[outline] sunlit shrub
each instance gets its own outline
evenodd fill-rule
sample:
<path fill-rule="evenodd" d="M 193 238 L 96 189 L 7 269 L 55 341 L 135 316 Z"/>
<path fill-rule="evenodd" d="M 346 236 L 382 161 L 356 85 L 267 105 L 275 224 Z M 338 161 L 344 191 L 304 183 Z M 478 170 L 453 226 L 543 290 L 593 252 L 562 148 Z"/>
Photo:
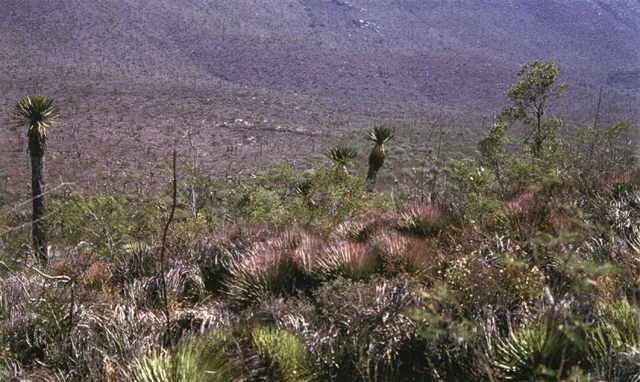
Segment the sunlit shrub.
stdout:
<path fill-rule="evenodd" d="M 508 254 L 502 255 L 489 254 L 485 256 L 474 254 L 457 259 L 447 267 L 444 277 L 447 286 L 454 294 L 450 297 L 455 297 L 460 309 L 469 313 L 477 312 L 487 305 L 504 307 L 508 309 L 519 307 L 523 308 L 533 303 L 542 296 L 544 285 L 544 279 L 539 269 L 534 265 L 527 264 Z"/>

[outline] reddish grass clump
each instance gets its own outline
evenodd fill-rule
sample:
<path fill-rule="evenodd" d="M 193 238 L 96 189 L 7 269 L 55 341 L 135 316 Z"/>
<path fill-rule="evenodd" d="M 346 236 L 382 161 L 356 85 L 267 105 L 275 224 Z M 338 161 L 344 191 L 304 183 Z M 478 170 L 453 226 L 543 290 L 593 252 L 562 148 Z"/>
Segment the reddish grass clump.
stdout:
<path fill-rule="evenodd" d="M 446 224 L 446 216 L 438 206 L 431 204 L 419 204 L 411 207 L 401 214 L 400 221 L 398 227 L 400 231 L 423 237 L 428 237 L 438 235 Z"/>
<path fill-rule="evenodd" d="M 504 206 L 506 213 L 511 215 L 516 214 L 525 214 L 531 211 L 535 207 L 536 201 L 536 196 L 534 192 L 529 191 L 521 194 L 506 202 Z"/>
<path fill-rule="evenodd" d="M 369 245 L 362 243 L 356 243 L 344 241 L 330 246 L 323 255 L 319 257 L 315 263 L 315 269 L 325 278 L 345 277 L 356 280 L 366 279 L 379 270 L 381 263 L 381 259 Z"/>
<path fill-rule="evenodd" d="M 336 240 L 344 240 L 364 242 L 373 238 L 378 234 L 390 227 L 398 224 L 397 216 L 390 214 L 370 214 L 359 219 L 351 220 L 339 224 L 332 233 L 331 237 Z"/>
<path fill-rule="evenodd" d="M 393 233 L 388 233 L 383 235 L 375 243 L 375 248 L 382 260 L 385 272 L 391 275 L 404 272 L 416 274 L 422 274 L 436 267 L 439 262 L 438 250 L 437 245 L 428 239 L 421 238 Z"/>
<path fill-rule="evenodd" d="M 91 264 L 87 270 L 81 275 L 80 282 L 84 285 L 96 289 L 104 289 L 109 283 L 112 277 L 113 265 L 104 261 L 99 260 Z"/>

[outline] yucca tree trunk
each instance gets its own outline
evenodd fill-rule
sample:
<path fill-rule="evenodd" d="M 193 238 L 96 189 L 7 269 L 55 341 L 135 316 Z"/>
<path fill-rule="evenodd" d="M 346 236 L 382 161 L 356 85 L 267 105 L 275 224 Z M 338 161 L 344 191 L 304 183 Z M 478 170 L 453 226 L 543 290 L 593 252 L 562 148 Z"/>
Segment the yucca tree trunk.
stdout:
<path fill-rule="evenodd" d="M 385 157 L 384 146 L 382 145 L 376 145 L 372 151 L 369 157 L 369 166 L 367 176 L 367 191 L 372 192 L 375 190 L 375 186 L 378 172 L 383 165 Z"/>
<path fill-rule="evenodd" d="M 45 164 L 44 155 L 31 155 L 32 183 L 32 198 L 33 202 L 32 223 L 32 243 L 37 256 L 43 265 L 48 262 L 47 236 L 44 222 L 42 221 L 45 211 L 45 200 L 44 196 L 45 188 L 44 176 Z"/>

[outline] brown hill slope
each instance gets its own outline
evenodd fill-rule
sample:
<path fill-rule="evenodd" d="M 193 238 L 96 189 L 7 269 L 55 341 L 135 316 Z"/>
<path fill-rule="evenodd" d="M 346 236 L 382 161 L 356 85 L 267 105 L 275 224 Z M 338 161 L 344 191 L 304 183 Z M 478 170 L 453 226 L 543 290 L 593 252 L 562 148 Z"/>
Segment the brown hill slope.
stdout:
<path fill-rule="evenodd" d="M 18 96 L 35 92 L 49 93 L 60 100 L 65 122 L 52 145 L 54 172 L 63 174 L 64 159 L 79 146 L 84 155 L 103 165 L 86 166 L 93 175 L 110 169 L 110 158 L 117 157 L 132 167 L 155 161 L 141 146 L 166 148 L 185 133 L 186 126 L 193 126 L 211 169 L 229 168 L 226 163 L 248 166 L 285 157 L 273 148 L 296 142 L 296 137 L 305 137 L 286 156 L 300 161 L 322 143 L 377 118 L 425 121 L 436 111 L 447 109 L 451 125 L 479 126 L 478 115 L 501 108 L 504 93 L 519 65 L 536 57 L 558 61 L 571 90 L 556 112 L 575 119 L 591 119 L 595 95 L 602 86 L 605 90 L 605 112 L 616 118 L 638 119 L 638 89 L 640 85 L 640 0 L 598 1 L 477 1 L 261 0 L 152 0 L 4 0 L 0 20 L 0 57 L 5 70 L 1 72 L 0 114 L 3 120 Z M 24 159 L 15 143 L 0 167 L 15 170 Z M 223 152 L 246 152 L 246 157 L 224 157 Z M 15 134 L 2 133 L 3 141 L 17 142 Z M 77 171 L 66 170 L 67 176 L 80 176 Z M 267 152 L 259 159 L 254 152 Z"/>

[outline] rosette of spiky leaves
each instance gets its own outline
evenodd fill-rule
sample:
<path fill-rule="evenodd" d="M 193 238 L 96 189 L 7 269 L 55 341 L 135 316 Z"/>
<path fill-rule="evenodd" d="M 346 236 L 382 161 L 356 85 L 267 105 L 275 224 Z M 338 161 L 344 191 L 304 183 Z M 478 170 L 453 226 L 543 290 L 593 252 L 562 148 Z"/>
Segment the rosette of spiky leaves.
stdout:
<path fill-rule="evenodd" d="M 262 362 L 266 367 L 265 373 L 268 380 L 276 380 L 286 382 L 304 382 L 311 381 L 313 377 L 313 364 L 308 350 L 302 340 L 285 330 L 268 328 L 258 328 L 253 330 L 252 335 L 253 345 Z"/>
<path fill-rule="evenodd" d="M 640 319 L 639 312 L 627 302 L 622 301 L 605 305 L 602 314 L 601 322 L 587 332 L 587 361 L 591 369 L 603 380 L 639 380 L 633 378 L 640 370 L 640 364 L 634 361 L 633 354 L 640 342 Z"/>
<path fill-rule="evenodd" d="M 380 270 L 382 263 L 380 257 L 367 244 L 348 242 L 344 241 L 330 246 L 316 261 L 314 266 L 316 274 L 322 279 L 329 280 L 339 277 L 343 277 L 354 280 L 363 280 L 368 278 Z"/>
<path fill-rule="evenodd" d="M 230 268 L 230 276 L 226 283 L 226 294 L 235 308 L 243 308 L 260 301 L 269 296 L 288 296 L 307 289 L 310 282 L 300 263 L 296 262 L 292 257 L 287 254 L 277 250 L 266 248 L 253 255 L 233 264 Z"/>
<path fill-rule="evenodd" d="M 329 151 L 328 156 L 334 163 L 337 169 L 338 169 L 344 173 L 348 173 L 347 167 L 351 161 L 353 161 L 357 156 L 357 152 L 354 148 L 347 146 L 343 144 L 338 144 Z"/>
<path fill-rule="evenodd" d="M 378 173 L 385 161 L 385 144 L 386 144 L 393 139 L 393 133 L 391 129 L 383 126 L 377 126 L 369 131 L 368 139 L 375 143 L 369 157 L 369 166 L 367 178 L 370 183 L 370 188 L 372 188 Z"/>
<path fill-rule="evenodd" d="M 25 96 L 17 102 L 14 112 L 14 116 L 19 125 L 28 125 L 28 131 L 29 147 L 31 155 L 42 155 L 46 149 L 47 133 L 47 129 L 53 125 L 58 115 L 58 111 L 53 100 L 45 96 Z"/>
<path fill-rule="evenodd" d="M 235 380 L 237 372 L 232 366 L 226 336 L 218 331 L 202 339 L 191 339 L 180 344 L 176 350 L 170 352 L 165 350 L 153 352 L 140 359 L 135 360 L 130 368 L 131 380 L 135 382 L 211 382 Z"/>
<path fill-rule="evenodd" d="M 562 380 L 576 363 L 577 351 L 578 346 L 572 340 L 570 329 L 559 320 L 551 316 L 544 319 L 539 323 L 531 326 L 524 326 L 510 333 L 507 339 L 499 338 L 496 344 L 496 358 L 493 365 L 500 371 L 504 380 L 526 381 L 531 380 Z"/>
<path fill-rule="evenodd" d="M 414 206 L 413 206 L 401 214 L 401 218 L 398 227 L 400 231 L 414 235 L 423 237 L 436 236 L 443 228 L 445 219 L 442 212 L 437 206 L 430 204 L 419 204 Z"/>

